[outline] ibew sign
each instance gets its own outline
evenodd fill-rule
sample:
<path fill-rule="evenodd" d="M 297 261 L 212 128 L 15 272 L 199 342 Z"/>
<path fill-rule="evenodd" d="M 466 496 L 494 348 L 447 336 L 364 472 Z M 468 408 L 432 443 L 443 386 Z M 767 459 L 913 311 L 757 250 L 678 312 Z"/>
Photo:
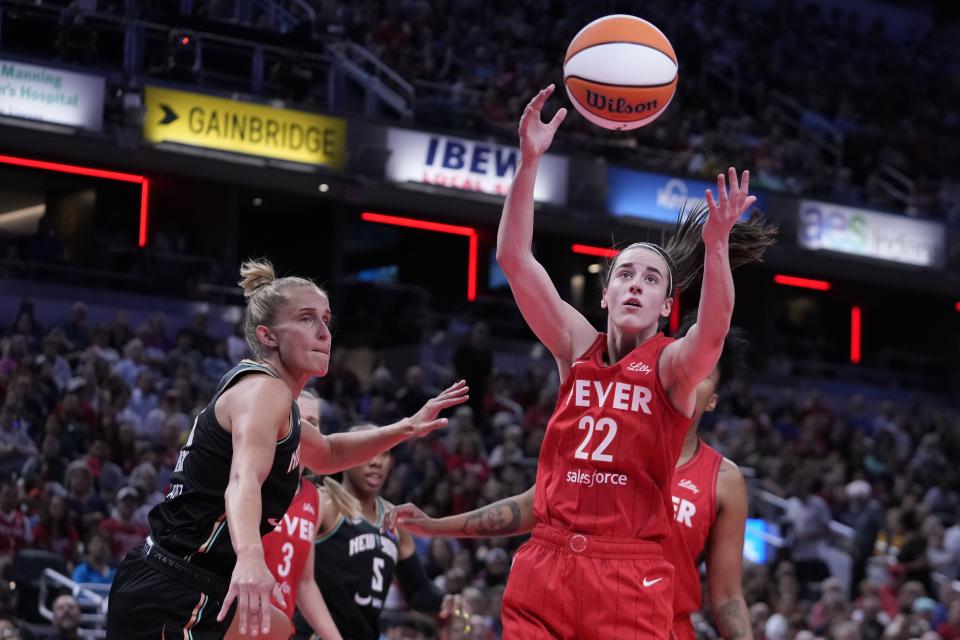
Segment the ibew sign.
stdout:
<path fill-rule="evenodd" d="M 386 169 L 387 178 L 396 182 L 414 182 L 503 196 L 507 193 L 519 163 L 519 148 L 463 138 L 392 128 L 388 130 L 387 143 L 391 153 Z M 534 196 L 537 201 L 560 205 L 566 204 L 567 190 L 568 158 L 547 153 L 540 161 Z"/>

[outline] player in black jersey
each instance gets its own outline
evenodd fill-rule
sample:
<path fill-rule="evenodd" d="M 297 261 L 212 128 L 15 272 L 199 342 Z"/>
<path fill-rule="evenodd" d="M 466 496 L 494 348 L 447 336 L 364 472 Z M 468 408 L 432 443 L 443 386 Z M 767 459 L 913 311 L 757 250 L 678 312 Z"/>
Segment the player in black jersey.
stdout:
<path fill-rule="evenodd" d="M 380 522 L 386 510 L 393 506 L 378 495 L 389 473 L 391 462 L 390 452 L 384 452 L 357 466 L 344 471 L 342 485 L 329 477 L 325 478 L 321 493 L 322 517 L 315 545 L 315 577 L 332 616 L 344 640 L 375 640 L 380 637 L 379 617 L 395 573 L 399 580 L 406 599 L 414 610 L 431 613 L 439 613 L 443 597 L 430 582 L 416 552 L 412 535 L 405 531 L 380 533 Z M 295 617 L 295 639 L 315 638 L 299 611 Z M 375 432 L 380 430 L 372 425 L 359 425 L 351 429 L 352 433 Z"/>
<path fill-rule="evenodd" d="M 247 302 L 244 334 L 257 360 L 242 362 L 225 375 L 207 407 L 198 415 L 172 475 L 169 494 L 150 514 L 151 535 L 143 546 L 125 556 L 111 588 L 106 632 L 110 639 L 132 640 L 182 637 L 186 640 L 221 639 L 234 616 L 240 634 L 270 634 L 271 594 L 284 601 L 265 562 L 261 539 L 283 516 L 297 488 L 301 463 L 318 473 L 331 473 L 357 464 L 411 437 L 421 436 L 445 425 L 447 420 L 436 418 L 440 411 L 466 400 L 466 386 L 459 382 L 431 400 L 414 416 L 377 431 L 322 436 L 317 429 L 300 430 L 300 417 L 295 400 L 311 377 L 326 375 L 332 338 L 328 328 L 331 316 L 327 295 L 309 279 L 290 277 L 277 279 L 269 261 L 250 261 L 241 266 L 241 283 Z"/>

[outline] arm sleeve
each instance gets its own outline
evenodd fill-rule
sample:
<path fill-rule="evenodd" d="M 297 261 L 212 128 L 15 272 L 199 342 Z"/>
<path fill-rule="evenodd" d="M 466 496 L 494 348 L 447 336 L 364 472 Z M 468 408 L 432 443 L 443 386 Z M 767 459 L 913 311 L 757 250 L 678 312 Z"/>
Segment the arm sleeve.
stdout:
<path fill-rule="evenodd" d="M 441 607 L 443 596 L 429 580 L 418 555 L 415 553 L 405 559 L 399 560 L 397 564 L 397 577 L 403 589 L 405 596 L 413 609 L 424 613 L 439 613 Z"/>

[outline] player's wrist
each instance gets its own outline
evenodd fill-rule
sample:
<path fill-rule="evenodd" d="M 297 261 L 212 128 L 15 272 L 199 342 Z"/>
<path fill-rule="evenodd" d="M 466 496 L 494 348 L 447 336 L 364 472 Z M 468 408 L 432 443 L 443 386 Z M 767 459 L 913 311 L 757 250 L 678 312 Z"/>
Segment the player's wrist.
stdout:
<path fill-rule="evenodd" d="M 238 545 L 236 549 L 236 554 L 238 561 L 252 561 L 256 560 L 265 561 L 264 551 L 262 543 L 259 539 L 256 543 L 250 543 Z"/>

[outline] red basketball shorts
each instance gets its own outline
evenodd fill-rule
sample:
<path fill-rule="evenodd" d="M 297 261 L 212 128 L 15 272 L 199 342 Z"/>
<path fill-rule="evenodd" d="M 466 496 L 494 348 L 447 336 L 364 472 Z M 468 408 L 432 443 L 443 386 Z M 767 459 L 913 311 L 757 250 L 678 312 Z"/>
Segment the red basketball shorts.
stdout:
<path fill-rule="evenodd" d="M 649 541 L 584 535 L 541 524 L 535 527 L 531 540 L 524 544 L 516 553 L 504 596 L 502 616 L 505 640 L 650 640 L 671 638 L 674 567 L 663 558 L 660 545 Z"/>

